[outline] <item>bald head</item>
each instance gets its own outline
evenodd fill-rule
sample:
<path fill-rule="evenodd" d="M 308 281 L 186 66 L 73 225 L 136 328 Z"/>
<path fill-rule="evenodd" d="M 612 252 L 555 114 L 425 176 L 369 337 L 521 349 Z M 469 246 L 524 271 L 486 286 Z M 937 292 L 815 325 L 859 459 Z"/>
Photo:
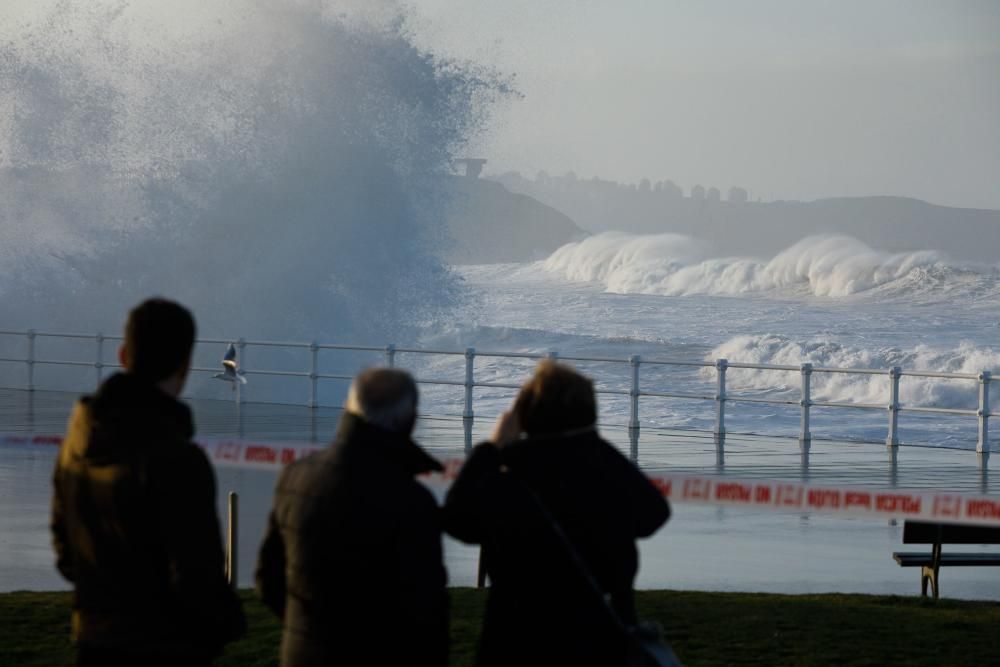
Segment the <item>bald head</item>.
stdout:
<path fill-rule="evenodd" d="M 348 394 L 346 409 L 373 424 L 387 430 L 408 435 L 412 430 L 415 423 L 418 394 L 416 384 L 412 377 L 404 371 L 393 369 L 378 368 L 363 371 L 355 377 Z"/>

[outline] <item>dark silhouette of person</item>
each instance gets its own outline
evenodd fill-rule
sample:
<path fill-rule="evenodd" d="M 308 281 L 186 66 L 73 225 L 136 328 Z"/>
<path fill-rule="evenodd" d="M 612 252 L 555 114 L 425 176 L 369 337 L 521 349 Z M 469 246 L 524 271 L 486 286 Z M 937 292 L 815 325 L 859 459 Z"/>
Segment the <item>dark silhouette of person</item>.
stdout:
<path fill-rule="evenodd" d="M 467 543 L 480 544 L 491 584 L 477 659 L 477 665 L 625 665 L 628 648 L 623 630 L 608 612 L 608 601 L 622 624 L 636 623 L 632 585 L 639 565 L 635 539 L 652 535 L 670 516 L 669 504 L 646 477 L 627 459 L 598 435 L 596 402 L 592 382 L 568 366 L 545 360 L 519 393 L 511 411 L 500 417 L 491 441 L 476 446 L 447 495 L 444 508 L 446 532 Z"/>
<path fill-rule="evenodd" d="M 280 663 L 286 667 L 312 665 L 375 665 L 442 666 L 448 661 L 448 600 L 442 555 L 440 510 L 432 494 L 414 477 L 442 467 L 410 439 L 417 415 L 417 388 L 411 376 L 400 370 L 374 369 L 362 372 L 354 379 L 335 439 L 330 447 L 287 466 L 280 475 L 255 577 L 261 599 L 284 621 Z"/>
<path fill-rule="evenodd" d="M 178 400 L 189 372 L 196 326 L 190 312 L 176 303 L 158 298 L 145 301 L 130 311 L 119 356 L 124 372 L 109 377 L 92 396 L 83 397 L 74 408 L 55 468 L 51 526 L 58 569 L 74 586 L 72 629 L 79 665 L 206 665 L 246 629 L 239 600 L 226 581 L 213 469 L 203 451 L 191 442 L 194 432 L 191 410 Z"/>

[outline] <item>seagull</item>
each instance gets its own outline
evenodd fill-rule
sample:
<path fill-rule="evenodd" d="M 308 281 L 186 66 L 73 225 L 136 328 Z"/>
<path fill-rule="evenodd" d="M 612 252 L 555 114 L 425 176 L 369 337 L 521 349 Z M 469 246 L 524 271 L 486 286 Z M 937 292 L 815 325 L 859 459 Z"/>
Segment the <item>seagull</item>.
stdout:
<path fill-rule="evenodd" d="M 213 379 L 218 379 L 232 383 L 232 389 L 235 390 L 237 383 L 246 385 L 247 381 L 242 372 L 238 369 L 236 358 L 237 353 L 234 344 L 230 343 L 228 348 L 222 360 L 223 372 L 213 375 Z"/>

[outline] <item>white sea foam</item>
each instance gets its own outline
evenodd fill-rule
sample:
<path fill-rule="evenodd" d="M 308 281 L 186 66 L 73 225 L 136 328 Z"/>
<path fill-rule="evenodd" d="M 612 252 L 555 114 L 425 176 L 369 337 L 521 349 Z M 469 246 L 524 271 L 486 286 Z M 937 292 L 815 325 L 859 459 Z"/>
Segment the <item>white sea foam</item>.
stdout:
<path fill-rule="evenodd" d="M 735 295 L 755 292 L 778 291 L 829 297 L 841 297 L 870 291 L 897 288 L 904 291 L 917 291 L 932 288 L 946 291 L 955 285 L 968 283 L 970 274 L 976 288 L 985 287 L 995 292 L 999 281 L 996 269 L 955 265 L 941 254 L 933 251 L 886 253 L 875 250 L 858 240 L 847 236 L 815 236 L 804 238 L 769 260 L 735 257 L 713 257 L 709 246 L 695 239 L 675 234 L 637 236 L 610 231 L 567 245 L 554 252 L 541 266 L 570 280 L 598 282 L 614 293 L 678 296 L 698 294 Z"/>
<path fill-rule="evenodd" d="M 794 340 L 782 335 L 738 335 L 715 347 L 707 357 L 711 359 L 724 358 L 734 362 L 782 365 L 812 364 L 817 367 L 886 369 L 886 374 L 876 375 L 828 373 L 814 372 L 811 384 L 813 399 L 820 400 L 888 405 L 889 400 L 888 369 L 898 365 L 902 369 L 978 375 L 982 371 L 1000 371 L 1000 350 L 965 341 L 948 348 L 921 344 L 908 348 L 888 347 L 884 348 L 850 346 L 825 336 L 815 336 L 806 340 Z M 930 407 L 973 409 L 977 408 L 978 384 L 976 380 L 953 380 L 904 376 L 900 382 L 900 402 L 907 405 Z M 726 373 L 729 386 L 733 391 L 786 391 L 796 394 L 799 390 L 798 373 L 733 368 Z"/>

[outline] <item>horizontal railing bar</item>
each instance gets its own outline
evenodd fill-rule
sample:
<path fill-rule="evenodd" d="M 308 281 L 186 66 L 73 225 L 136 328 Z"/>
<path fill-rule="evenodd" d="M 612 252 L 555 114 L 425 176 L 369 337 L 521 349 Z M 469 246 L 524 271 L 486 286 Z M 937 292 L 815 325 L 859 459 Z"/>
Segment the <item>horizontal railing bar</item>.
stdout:
<path fill-rule="evenodd" d="M 95 333 L 15 330 L 0 330 L 0 335 L 45 337 L 96 340 L 99 334 Z M 979 374 L 908 370 L 903 369 L 900 374 L 916 377 L 977 380 Z M 813 373 L 830 373 L 880 375 L 889 373 L 890 369 L 860 368 L 842 368 L 817 366 L 812 368 Z M 730 361 L 727 365 L 731 368 L 770 370 L 788 372 L 801 370 L 799 366 L 789 365 L 747 363 Z M 293 341 L 243 340 L 244 345 L 276 347 L 310 348 L 314 343 Z M 486 350 L 476 352 L 476 356 L 540 359 L 550 356 L 546 353 L 523 353 Z M 715 365 L 714 361 L 697 362 L 673 359 L 641 359 L 641 364 L 710 367 Z M 629 357 L 595 357 L 558 355 L 559 359 L 570 361 L 621 363 L 629 363 Z M 334 349 L 385 352 L 386 346 L 374 346 L 320 343 L 315 346 L 321 349 Z M 398 347 L 395 352 L 427 354 L 464 355 L 464 350 L 431 349 Z M 239 339 L 227 338 L 198 338 L 196 343 L 237 343 Z M 103 334 L 103 340 L 123 340 L 121 335 Z M 1000 375 L 989 378 L 991 382 L 1000 382 Z"/>
<path fill-rule="evenodd" d="M 715 400 L 715 397 L 711 395 L 701 395 L 667 392 L 661 392 L 642 390 L 639 396 L 646 396 L 664 398 L 689 399 L 694 400 Z"/>
<path fill-rule="evenodd" d="M 949 373 L 926 371 L 913 371 L 901 370 L 900 374 L 901 376 L 924 377 L 948 379 L 979 380 L 979 374 L 957 373 Z"/>
<path fill-rule="evenodd" d="M 337 350 L 360 351 L 383 352 L 386 350 L 385 346 L 368 346 L 344 344 L 317 344 L 317 349 L 326 350 Z M 310 347 L 312 344 L 306 344 L 306 347 Z"/>
<path fill-rule="evenodd" d="M 559 355 L 557 360 L 590 362 L 613 363 L 619 363 L 628 364 L 630 361 L 628 357 L 591 357 L 573 356 Z"/>
<path fill-rule="evenodd" d="M 322 349 L 384 354 L 386 363 L 391 366 L 396 353 L 465 357 L 465 380 L 431 378 L 415 380 L 422 385 L 439 385 L 466 388 L 463 417 L 473 416 L 472 389 L 496 389 L 516 391 L 521 385 L 509 382 L 474 382 L 475 357 L 535 360 L 551 357 L 570 362 L 618 364 L 630 369 L 631 385 L 629 389 L 614 388 L 621 385 L 613 377 L 599 383 L 613 386 L 596 388 L 594 393 L 631 398 L 631 415 L 628 424 L 615 424 L 632 429 L 639 425 L 639 399 L 643 397 L 716 402 L 716 434 L 724 432 L 724 403 L 738 403 L 797 406 L 802 408 L 801 437 L 809 437 L 809 409 L 813 407 L 889 411 L 889 446 L 899 446 L 897 419 L 900 412 L 979 417 L 979 436 L 978 451 L 990 451 L 987 436 L 988 419 L 995 415 L 989 411 L 988 386 L 979 387 L 979 409 L 910 406 L 899 403 L 899 380 L 902 376 L 921 377 L 945 381 L 953 380 L 987 382 L 1000 381 L 1000 372 L 995 378 L 987 370 L 980 373 L 959 373 L 899 369 L 814 367 L 810 365 L 770 364 L 720 360 L 687 360 L 664 358 L 643 359 L 639 356 L 605 356 L 559 355 L 555 352 L 508 352 L 493 350 L 420 348 L 289 341 L 202 338 L 195 342 L 203 345 L 238 343 L 241 349 L 248 346 L 313 351 L 309 371 L 249 368 L 242 371 L 244 375 L 307 378 L 311 381 L 310 406 L 316 406 L 316 380 L 353 380 L 354 375 L 334 373 L 318 374 L 316 351 Z M 35 388 L 33 370 L 34 364 L 97 369 L 98 381 L 102 378 L 102 369 L 119 369 L 119 364 L 104 363 L 105 351 L 102 341 L 121 341 L 123 336 L 72 332 L 0 330 L 0 335 L 26 337 L 27 345 L 24 358 L 0 357 L 2 363 L 27 363 L 28 390 Z M 809 378 L 812 373 L 836 373 L 848 375 L 886 376 L 889 381 L 890 399 L 888 404 L 874 404 L 811 400 Z M 716 369 L 717 391 L 709 395 L 677 392 L 640 391 L 640 371 L 642 365 Z M 726 369 L 802 373 L 801 398 L 774 398 L 766 396 L 789 396 L 788 387 L 777 386 L 778 393 L 767 392 L 764 397 L 727 394 L 725 385 Z M 35 338 L 68 339 L 96 343 L 96 359 L 84 361 L 65 359 L 36 359 L 37 349 Z M 202 373 L 219 373 L 220 367 L 213 365 L 209 367 L 192 367 L 192 371 Z"/>
<path fill-rule="evenodd" d="M 241 342 L 246 346 L 265 347 L 300 348 L 305 348 L 307 349 L 311 347 L 311 343 L 294 341 L 271 341 L 249 340 L 245 340 Z M 226 341 L 235 343 L 240 341 Z"/>
<path fill-rule="evenodd" d="M 463 356 L 466 354 L 464 350 L 449 350 L 431 349 L 409 348 L 397 348 L 394 350 L 398 353 L 436 354 L 440 355 Z M 384 348 L 378 348 L 376 349 L 384 350 Z"/>
<path fill-rule="evenodd" d="M 491 351 L 484 351 L 476 350 L 476 356 L 479 357 L 521 358 L 526 359 L 543 359 L 548 357 L 548 353 L 521 353 L 513 352 Z"/>
<path fill-rule="evenodd" d="M 978 410 L 966 409 L 936 408 L 932 407 L 909 407 L 900 405 L 898 409 L 901 412 L 931 413 L 942 414 L 951 414 L 971 416 L 978 416 Z"/>
<path fill-rule="evenodd" d="M 240 373 L 244 375 L 284 376 L 293 377 L 311 377 L 308 372 L 289 371 L 269 370 L 264 369 L 260 370 L 253 369 L 255 370 L 241 370 Z"/>
<path fill-rule="evenodd" d="M 88 367 L 94 368 L 95 364 L 94 362 L 75 361 L 67 360 L 58 360 L 37 359 L 33 360 L 33 364 L 56 365 Z"/>
<path fill-rule="evenodd" d="M 727 362 L 728 368 L 751 369 L 770 370 L 788 372 L 799 372 L 802 368 L 799 366 L 783 365 L 776 365 L 734 362 Z"/>
<path fill-rule="evenodd" d="M 716 362 L 701 362 L 685 361 L 669 359 L 647 359 L 643 358 L 640 363 L 643 365 L 669 365 L 695 367 L 714 367 Z"/>
<path fill-rule="evenodd" d="M 78 339 L 87 339 L 94 340 L 97 338 L 97 334 L 91 334 L 76 332 L 67 332 L 63 333 L 57 332 L 50 332 L 34 331 L 33 334 L 37 337 L 57 338 Z M 29 332 L 26 332 L 22 335 L 28 335 Z"/>
<path fill-rule="evenodd" d="M 763 404 L 789 405 L 800 406 L 800 400 L 781 399 L 772 399 L 734 396 L 727 393 L 725 400 L 729 402 L 758 403 Z"/>
<path fill-rule="evenodd" d="M 813 367 L 812 370 L 815 373 L 831 373 L 852 374 L 881 375 L 888 376 L 890 369 L 852 368 L 820 367 Z"/>
<path fill-rule="evenodd" d="M 493 388 L 508 389 L 517 390 L 521 388 L 521 385 L 502 383 L 478 382 L 473 385 L 478 388 Z"/>
<path fill-rule="evenodd" d="M 888 410 L 886 405 L 872 404 L 854 403 L 825 401 L 811 401 L 810 404 L 813 407 L 851 408 L 860 409 Z"/>

